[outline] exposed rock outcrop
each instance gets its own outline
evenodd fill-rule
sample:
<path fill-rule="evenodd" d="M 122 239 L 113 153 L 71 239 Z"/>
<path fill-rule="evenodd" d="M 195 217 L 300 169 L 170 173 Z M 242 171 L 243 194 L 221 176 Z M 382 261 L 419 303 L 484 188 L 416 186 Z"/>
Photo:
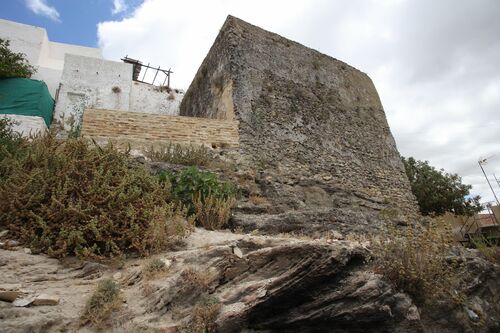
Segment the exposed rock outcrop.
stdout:
<path fill-rule="evenodd" d="M 283 237 L 259 236 L 197 230 L 186 241 L 185 247 L 181 251 L 161 253 L 157 257 L 168 264 L 165 272 L 155 276 L 144 275 L 145 268 L 150 259 L 127 259 L 121 267 L 66 262 L 63 266 L 59 261 L 40 255 L 27 255 L 21 249 L 14 251 L 0 250 L 4 263 L 0 268 L 3 283 L 18 284 L 19 288 L 29 292 L 50 294 L 59 300 L 59 304 L 22 307 L 14 307 L 11 302 L 0 301 L 1 332 L 94 331 L 93 327 L 78 327 L 78 317 L 96 285 L 101 279 L 112 278 L 121 285 L 124 304 L 108 321 L 109 328 L 118 331 L 179 332 L 194 319 L 193 309 L 207 300 L 219 306 L 214 319 L 218 332 L 413 332 L 438 330 L 444 332 L 470 331 L 485 332 L 498 330 L 498 281 L 500 269 L 479 259 L 475 253 L 468 251 L 455 255 L 478 269 L 477 279 L 468 281 L 470 303 L 465 307 L 448 304 L 440 304 L 432 312 L 419 310 L 407 295 L 395 290 L 380 275 L 373 273 L 365 263 L 369 250 L 359 242 Z"/>

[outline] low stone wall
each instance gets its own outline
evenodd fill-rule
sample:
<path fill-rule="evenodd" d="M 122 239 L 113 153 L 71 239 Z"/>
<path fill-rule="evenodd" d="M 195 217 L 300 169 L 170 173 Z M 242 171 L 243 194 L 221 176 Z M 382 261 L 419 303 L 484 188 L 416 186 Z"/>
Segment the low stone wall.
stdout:
<path fill-rule="evenodd" d="M 220 120 L 179 116 L 172 116 L 155 114 L 98 109 L 86 109 L 83 115 L 82 135 L 99 140 L 105 139 L 121 142 L 152 144 L 166 142 L 203 145 L 214 147 L 237 148 L 239 145 L 238 122 L 230 120 Z"/>

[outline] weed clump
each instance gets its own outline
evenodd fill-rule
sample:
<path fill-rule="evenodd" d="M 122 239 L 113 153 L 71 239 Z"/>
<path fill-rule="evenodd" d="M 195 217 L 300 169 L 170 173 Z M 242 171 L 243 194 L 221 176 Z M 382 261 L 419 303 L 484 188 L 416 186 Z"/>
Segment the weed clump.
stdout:
<path fill-rule="evenodd" d="M 183 170 L 177 174 L 167 173 L 160 174 L 160 180 L 171 182 L 172 196 L 186 208 L 188 213 L 195 216 L 196 225 L 211 229 L 218 229 L 224 226 L 227 222 L 230 216 L 230 210 L 234 203 L 236 192 L 233 186 L 229 183 L 219 181 L 214 173 L 199 170 L 196 166 L 192 166 Z"/>
<path fill-rule="evenodd" d="M 152 278 L 162 274 L 166 272 L 168 268 L 165 262 L 158 258 L 156 258 L 149 261 L 144 268 L 143 273 L 144 274 L 146 278 Z"/>
<path fill-rule="evenodd" d="M 219 198 L 210 194 L 203 199 L 201 196 L 196 196 L 193 203 L 195 208 L 195 213 L 197 224 L 208 230 L 215 230 L 220 229 L 227 225 L 231 213 L 231 209 L 235 202 L 234 197 L 224 198 Z"/>
<path fill-rule="evenodd" d="M 219 301 L 213 298 L 204 297 L 193 308 L 191 316 L 189 320 L 185 326 L 182 332 L 191 333 L 215 333 L 217 330 L 217 326 L 216 321 L 222 307 Z"/>
<path fill-rule="evenodd" d="M 414 226 L 409 226 L 402 230 L 398 229 L 392 224 L 388 226 L 387 233 L 377 240 L 372 240 L 375 270 L 386 277 L 398 289 L 410 295 L 419 306 L 430 300 L 435 300 L 441 297 L 448 297 L 453 300 L 460 301 L 461 293 L 461 281 L 458 264 L 449 261 L 448 257 L 453 244 L 452 230 L 442 221 L 434 221 L 424 228 L 420 229 Z"/>
<path fill-rule="evenodd" d="M 170 143 L 167 145 L 163 145 L 157 148 L 152 147 L 148 150 L 145 151 L 145 155 L 153 161 L 158 161 L 176 164 L 192 166 L 204 166 L 209 165 L 212 159 L 208 150 L 205 146 L 183 145 Z"/>
<path fill-rule="evenodd" d="M 119 285 L 115 283 L 112 279 L 106 279 L 101 281 L 100 281 L 96 289 L 87 302 L 83 312 L 80 317 L 80 325 L 84 325 L 90 322 L 97 327 L 101 327 L 104 321 L 108 318 L 110 314 L 120 306 L 120 290 Z"/>
<path fill-rule="evenodd" d="M 46 253 L 56 257 L 75 254 L 79 256 L 118 256 L 131 249 L 144 255 L 157 251 L 187 234 L 190 228 L 186 220 L 186 212 L 177 206 L 171 198 L 169 182 L 160 181 L 141 166 L 132 166 L 128 155 L 119 151 L 111 145 L 104 147 L 95 146 L 82 139 L 58 140 L 53 133 L 43 137 L 36 137 L 31 142 L 25 141 L 17 144 L 16 151 L 3 155 L 0 161 L 0 226 L 29 246 L 33 251 Z"/>

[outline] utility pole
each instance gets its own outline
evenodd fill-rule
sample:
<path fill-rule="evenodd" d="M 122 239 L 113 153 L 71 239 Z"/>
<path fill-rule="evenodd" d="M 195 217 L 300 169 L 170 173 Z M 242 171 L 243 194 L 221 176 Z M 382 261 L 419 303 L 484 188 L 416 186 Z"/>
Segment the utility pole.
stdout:
<path fill-rule="evenodd" d="M 500 183 L 495 174 L 494 172 L 493 175 L 496 181 L 498 186 L 500 187 Z"/>
<path fill-rule="evenodd" d="M 485 158 L 483 159 L 478 161 L 478 163 L 484 175 L 491 190 L 493 194 L 496 201 L 497 205 L 500 205 L 500 203 L 487 176 L 482 166 L 482 164 L 486 164 L 487 160 L 487 158 Z"/>

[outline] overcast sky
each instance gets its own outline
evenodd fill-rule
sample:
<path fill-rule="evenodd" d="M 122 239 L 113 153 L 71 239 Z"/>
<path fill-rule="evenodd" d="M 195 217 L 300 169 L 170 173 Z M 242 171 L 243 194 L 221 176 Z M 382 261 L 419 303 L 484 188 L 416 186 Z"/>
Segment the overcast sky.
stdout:
<path fill-rule="evenodd" d="M 499 195 L 500 189 L 493 177 L 493 173 L 500 175 L 500 121 L 497 116 L 500 112 L 500 0 L 251 0 L 176 0 L 85 0 L 85 2 L 60 0 L 23 0 L 32 15 L 45 18 L 50 37 L 71 42 L 76 32 L 89 32 L 85 43 L 102 47 L 105 58 L 117 60 L 124 55 L 164 67 L 173 67 L 172 86 L 186 89 L 213 42 L 227 15 L 231 14 L 263 28 L 272 31 L 341 60 L 367 73 L 373 80 L 378 90 L 399 149 L 402 155 L 430 161 L 433 166 L 461 175 L 465 183 L 473 184 L 473 194 L 480 194 L 485 200 L 493 200 L 493 196 L 477 164 L 479 158 L 490 157 L 485 169 Z M 20 1 L 3 3 L 5 17 L 17 19 L 21 11 L 14 4 Z M 95 37 L 95 23 L 88 25 L 82 20 L 86 18 L 97 23 L 97 37 Z"/>

